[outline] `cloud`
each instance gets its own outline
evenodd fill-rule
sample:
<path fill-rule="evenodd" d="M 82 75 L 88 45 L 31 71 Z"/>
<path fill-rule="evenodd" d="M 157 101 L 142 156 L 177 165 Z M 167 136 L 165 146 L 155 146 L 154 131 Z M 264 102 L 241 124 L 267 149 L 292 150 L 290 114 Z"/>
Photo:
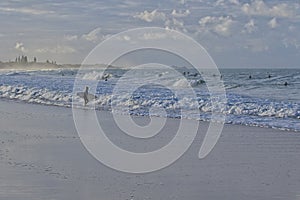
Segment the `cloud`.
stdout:
<path fill-rule="evenodd" d="M 67 41 L 75 41 L 80 39 L 91 42 L 96 42 L 100 40 L 103 40 L 111 36 L 110 34 L 106 35 L 104 35 L 100 32 L 103 30 L 99 27 L 98 27 L 85 34 L 79 35 L 73 34 L 75 35 L 64 35 L 64 40 Z"/>
<path fill-rule="evenodd" d="M 141 39 L 146 40 L 155 40 L 162 39 L 166 38 L 167 35 L 164 33 L 154 33 L 148 32 L 150 33 L 144 33 Z"/>
<path fill-rule="evenodd" d="M 68 41 L 73 41 L 78 39 L 78 36 L 76 35 L 64 35 L 64 39 Z"/>
<path fill-rule="evenodd" d="M 187 31 L 184 26 L 184 22 L 176 19 L 174 18 L 166 20 L 165 24 L 166 28 L 167 29 L 171 30 L 175 30 L 183 32 L 187 32 Z"/>
<path fill-rule="evenodd" d="M 130 41 L 131 40 L 130 36 L 125 35 L 123 38 L 125 41 Z"/>
<path fill-rule="evenodd" d="M 173 17 L 181 18 L 182 17 L 188 17 L 186 16 L 190 15 L 190 11 L 188 9 L 184 11 L 177 11 L 174 9 L 171 14 Z"/>
<path fill-rule="evenodd" d="M 257 29 L 257 25 L 256 27 L 255 23 L 253 19 L 250 19 L 250 21 L 244 25 L 244 30 L 241 32 L 246 33 L 250 33 L 250 34 L 256 31 Z"/>
<path fill-rule="evenodd" d="M 123 35 L 125 36 L 116 36 L 116 39 L 120 41 L 130 41 L 131 39 L 131 37 L 127 35 Z"/>
<path fill-rule="evenodd" d="M 272 7 L 270 7 L 262 0 L 255 0 L 250 3 L 247 3 L 243 4 L 241 8 L 244 13 L 248 15 L 268 16 L 275 17 L 290 17 L 294 16 L 294 12 L 292 7 L 289 6 L 285 3 L 281 3 L 277 4 Z"/>
<path fill-rule="evenodd" d="M 232 26 L 234 21 L 233 21 L 231 17 L 229 16 L 223 17 L 225 16 L 217 17 L 211 16 L 207 16 L 205 17 L 204 17 L 199 20 L 200 28 L 203 31 L 211 31 L 218 34 L 218 35 L 225 36 L 230 36 L 231 34 L 231 26 Z"/>
<path fill-rule="evenodd" d="M 183 4 L 182 5 L 186 4 L 187 0 L 179 0 L 179 4 Z"/>
<path fill-rule="evenodd" d="M 83 33 L 82 38 L 88 41 L 90 41 L 94 42 L 98 40 L 99 38 L 99 34 L 101 30 L 101 28 L 97 28 L 93 30 L 86 34 L 84 34 Z M 101 38 L 103 37 L 101 34 Z"/>
<path fill-rule="evenodd" d="M 236 5 L 240 5 L 240 4 L 239 0 L 229 0 L 229 2 Z"/>
<path fill-rule="evenodd" d="M 0 11 L 8 12 L 12 12 L 25 14 L 38 15 L 51 14 L 55 13 L 54 11 L 42 10 L 35 9 L 29 8 L 23 7 L 25 8 L 14 8 L 4 7 L 0 7 Z"/>
<path fill-rule="evenodd" d="M 298 39 L 292 38 L 284 38 L 282 41 L 282 42 L 285 47 L 285 48 L 294 47 L 297 49 L 299 49 L 300 47 L 300 41 Z"/>
<path fill-rule="evenodd" d="M 15 49 L 20 51 L 24 53 L 28 51 L 26 50 L 23 43 L 21 42 L 17 42 L 15 45 Z"/>
<path fill-rule="evenodd" d="M 239 5 L 240 5 L 240 4 L 239 0 L 217 0 L 215 4 L 217 6 L 223 6 L 228 2 L 232 4 Z"/>
<path fill-rule="evenodd" d="M 162 12 L 160 12 L 155 9 L 155 10 L 151 11 L 153 12 L 148 12 L 147 10 L 138 14 L 133 17 L 136 18 L 143 20 L 147 22 L 160 21 L 164 21 L 166 19 L 166 15 Z"/>
<path fill-rule="evenodd" d="M 268 23 L 268 26 L 273 29 L 277 27 L 278 26 L 278 22 L 277 22 L 276 18 L 271 19 Z"/>
<path fill-rule="evenodd" d="M 55 47 L 41 48 L 36 50 L 36 52 L 41 53 L 45 53 L 60 54 L 67 54 L 76 52 L 76 50 L 74 48 L 67 46 L 58 45 Z"/>
<path fill-rule="evenodd" d="M 215 3 L 216 6 L 223 6 L 225 4 L 225 0 L 217 0 Z"/>
<path fill-rule="evenodd" d="M 269 46 L 261 39 L 248 39 L 250 40 L 246 40 L 244 46 L 245 49 L 248 49 L 253 52 L 264 52 L 269 50 Z"/>
<path fill-rule="evenodd" d="M 93 45 L 103 40 L 109 34 L 113 34 L 126 29 L 144 26 L 159 26 L 168 29 L 186 32 L 200 42 L 206 44 L 205 48 L 211 49 L 214 53 L 216 48 L 222 47 L 224 56 L 218 58 L 221 54 L 219 53 L 215 55 L 217 59 L 225 58 L 230 61 L 237 51 L 249 62 L 258 63 L 266 62 L 278 64 L 272 60 L 255 59 L 257 55 L 250 52 L 264 51 L 269 48 L 270 53 L 278 60 L 283 59 L 285 54 L 299 54 L 300 47 L 296 49 L 300 43 L 293 40 L 299 38 L 300 24 L 300 5 L 299 0 L 294 1 L 282 0 L 189 0 L 171 0 L 167 2 L 150 2 L 142 1 L 131 6 L 131 3 L 135 4 L 135 0 L 128 0 L 124 3 L 120 2 L 124 7 L 111 3 L 102 3 L 92 0 L 89 6 L 81 2 L 76 2 L 70 7 L 69 2 L 48 2 L 24 3 L 20 0 L 15 0 L 11 2 L 0 2 L 1 27 L 5 27 L 0 32 L 5 36 L 0 37 L 3 46 L 0 59 L 5 60 L 14 57 L 16 53 L 30 55 L 44 56 L 48 58 L 47 53 L 54 52 L 76 52 L 72 54 L 62 54 L 61 61 L 66 62 L 74 62 L 72 58 L 77 61 L 89 52 Z M 144 35 L 144 40 L 158 40 L 164 36 L 150 33 Z M 262 38 L 264 43 L 260 45 L 259 41 L 243 42 L 247 40 Z M 134 38 L 127 37 L 122 39 L 134 42 Z M 80 31 L 76 29 L 76 24 L 81 27 Z M 45 54 L 38 54 L 37 49 Z M 62 47 L 66 45 L 72 49 Z M 53 57 L 60 56 L 53 53 Z M 290 62 L 297 62 L 297 58 Z M 5 51 L 10 48 L 14 51 Z M 58 40 L 62 42 L 52 43 Z M 56 47 L 59 43 L 61 47 Z M 289 49 L 284 48 L 288 45 Z M 101 22 L 98 21 L 101 16 Z"/>

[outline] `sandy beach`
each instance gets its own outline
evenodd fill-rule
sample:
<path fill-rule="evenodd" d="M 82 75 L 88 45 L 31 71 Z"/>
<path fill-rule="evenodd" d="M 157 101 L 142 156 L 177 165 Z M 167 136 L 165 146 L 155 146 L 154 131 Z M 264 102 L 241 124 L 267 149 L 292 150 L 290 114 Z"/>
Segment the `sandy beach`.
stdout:
<path fill-rule="evenodd" d="M 40 1 L 2 0 L 0 6 L 0 128 L 0 200 L 300 200 L 300 7 L 300 0 L 170 0 L 158 1 L 126 0 L 102 1 L 92 0 L 84 1 L 56 0 Z"/>
<path fill-rule="evenodd" d="M 299 160 L 300 150 L 300 135 L 295 132 L 290 132 L 271 129 L 233 125 L 225 125 L 221 138 L 211 153 L 204 160 L 199 160 L 197 156 L 207 126 L 207 122 L 201 122 L 198 134 L 190 149 L 179 160 L 169 167 L 153 173 L 136 175 L 118 172 L 105 166 L 91 156 L 82 145 L 75 128 L 70 108 L 0 101 L 0 122 L 1 126 L 0 137 L 0 199 L 11 200 L 36 200 L 40 199 L 53 200 L 79 200 L 84 199 L 95 200 L 160 199 L 197 200 L 201 199 L 220 200 L 237 200 L 300 199 L 299 185 L 300 186 Z M 174 130 L 179 119 L 169 119 L 167 128 L 163 132 L 149 141 L 136 141 L 131 138 L 123 137 L 115 129 L 109 112 L 99 111 L 97 116 L 107 129 L 111 129 L 109 137 L 114 142 L 122 147 L 139 151 L 146 151 L 160 147 L 171 138 Z M 146 123 L 148 119 L 144 117 L 134 117 L 138 123 Z"/>

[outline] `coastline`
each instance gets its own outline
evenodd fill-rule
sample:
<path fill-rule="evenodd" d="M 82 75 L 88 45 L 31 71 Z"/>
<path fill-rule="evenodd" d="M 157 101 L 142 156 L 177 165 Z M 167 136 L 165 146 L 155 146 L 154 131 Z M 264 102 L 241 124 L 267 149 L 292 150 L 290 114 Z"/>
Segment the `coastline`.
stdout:
<path fill-rule="evenodd" d="M 44 198 L 49 199 L 190 199 L 226 199 L 296 199 L 300 194 L 298 190 L 300 185 L 299 161 L 300 149 L 300 133 L 264 128 L 226 124 L 220 139 L 214 149 L 205 159 L 199 160 L 197 156 L 203 138 L 203 134 L 207 128 L 208 122 L 200 122 L 200 127 L 197 136 L 189 150 L 177 161 L 172 165 L 162 170 L 153 173 L 137 175 L 118 172 L 105 166 L 93 158 L 85 149 L 81 143 L 75 128 L 70 108 L 32 104 L 0 100 L 0 122 L 2 129 L 0 133 L 1 137 L 0 156 L 0 177 L 1 181 L 0 194 L 0 199 L 17 199 L 28 200 Z M 147 142 L 143 142 L 120 136 L 113 127 L 109 112 L 99 110 L 98 115 L 104 120 L 103 124 L 110 130 L 112 141 L 124 148 L 143 151 L 147 151 L 164 145 L 169 139 L 179 120 L 170 118 L 170 128 Z M 147 124 L 147 119 L 143 117 L 134 117 L 140 123 Z"/>

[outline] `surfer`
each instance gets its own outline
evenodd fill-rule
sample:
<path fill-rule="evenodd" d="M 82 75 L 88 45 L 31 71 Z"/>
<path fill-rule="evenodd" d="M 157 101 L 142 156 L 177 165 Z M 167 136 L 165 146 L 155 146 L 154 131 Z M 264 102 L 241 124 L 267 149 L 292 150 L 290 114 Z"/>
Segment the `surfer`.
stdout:
<path fill-rule="evenodd" d="M 86 106 L 89 101 L 88 98 L 88 93 L 89 87 L 86 86 L 85 91 L 83 94 L 84 101 L 85 105 Z"/>
<path fill-rule="evenodd" d="M 97 99 L 97 96 L 90 93 L 89 92 L 89 87 L 87 86 L 86 85 L 85 90 L 84 92 L 79 92 L 78 91 L 77 96 L 79 96 L 79 97 L 84 99 L 84 106 L 86 106 L 89 102 L 94 100 Z"/>
<path fill-rule="evenodd" d="M 289 84 L 286 82 L 283 84 L 286 86 Z"/>

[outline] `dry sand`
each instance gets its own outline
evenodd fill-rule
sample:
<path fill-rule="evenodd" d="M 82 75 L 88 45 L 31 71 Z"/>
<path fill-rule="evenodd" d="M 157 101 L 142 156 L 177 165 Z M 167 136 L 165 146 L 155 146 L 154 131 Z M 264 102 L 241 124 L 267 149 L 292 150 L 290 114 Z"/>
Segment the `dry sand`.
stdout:
<path fill-rule="evenodd" d="M 81 143 L 74 125 L 71 108 L 67 108 L 0 101 L 0 199 L 7 200 L 107 200 L 145 199 L 164 200 L 170 199 L 187 200 L 268 200 L 273 199 L 296 200 L 300 198 L 300 134 L 296 133 L 262 128 L 233 125 L 226 125 L 219 141 L 213 151 L 203 161 L 197 158 L 198 153 L 207 123 L 201 122 L 198 136 L 187 153 L 171 166 L 153 173 L 136 175 L 119 172 L 106 167 L 92 157 L 85 149 Z M 123 136 L 116 130 L 108 112 L 99 112 L 98 116 L 110 134 L 111 140 L 124 148 L 140 151 L 152 150 L 161 146 L 170 139 L 178 124 L 178 119 L 168 120 L 169 128 L 149 141 L 133 140 L 132 138 Z M 137 123 L 145 124 L 148 120 L 143 117 L 136 117 Z"/>

